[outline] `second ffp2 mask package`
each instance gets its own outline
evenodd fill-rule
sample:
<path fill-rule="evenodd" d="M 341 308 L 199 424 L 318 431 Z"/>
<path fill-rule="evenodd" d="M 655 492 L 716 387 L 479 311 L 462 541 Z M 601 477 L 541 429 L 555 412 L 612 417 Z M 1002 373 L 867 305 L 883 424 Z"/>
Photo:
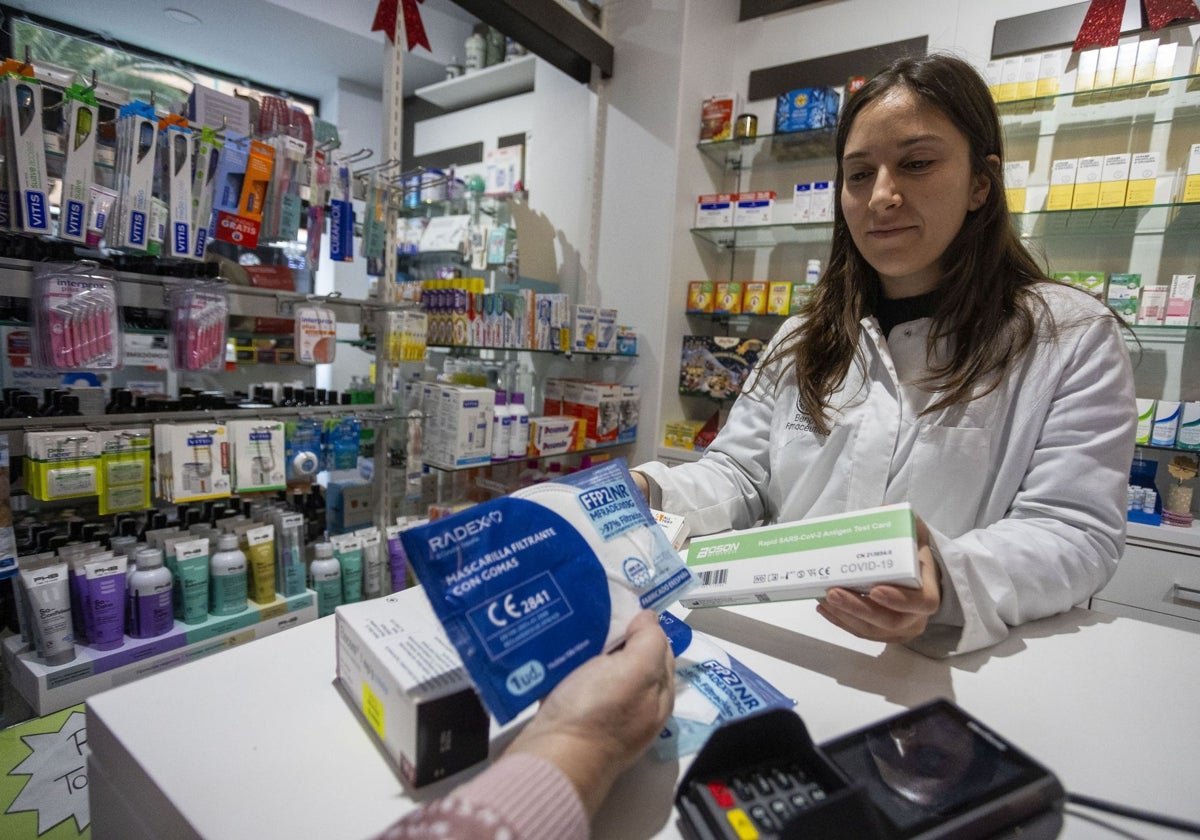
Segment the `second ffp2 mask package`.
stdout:
<path fill-rule="evenodd" d="M 622 642 L 629 621 L 642 609 L 662 610 L 693 585 L 693 579 L 651 514 L 622 460 L 618 460 L 567 476 L 562 480 L 534 485 L 400 534 L 405 551 L 452 643 L 456 647 L 490 711 L 502 725 L 549 692 L 575 667 Z"/>

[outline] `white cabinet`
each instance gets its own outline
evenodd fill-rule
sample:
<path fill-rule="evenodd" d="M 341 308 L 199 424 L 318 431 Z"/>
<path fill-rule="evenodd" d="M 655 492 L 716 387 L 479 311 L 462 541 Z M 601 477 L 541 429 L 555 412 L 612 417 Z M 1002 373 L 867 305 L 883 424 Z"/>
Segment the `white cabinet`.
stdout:
<path fill-rule="evenodd" d="M 1091 608 L 1105 613 L 1133 617 L 1168 626 L 1200 632 L 1200 528 L 1179 529 L 1131 524 L 1125 552 L 1113 578 L 1105 588 L 1092 599 Z"/>

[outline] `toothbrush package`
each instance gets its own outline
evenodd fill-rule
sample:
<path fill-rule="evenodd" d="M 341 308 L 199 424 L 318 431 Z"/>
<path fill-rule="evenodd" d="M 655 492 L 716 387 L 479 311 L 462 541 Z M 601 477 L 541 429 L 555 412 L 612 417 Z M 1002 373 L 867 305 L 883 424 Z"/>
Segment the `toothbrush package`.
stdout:
<path fill-rule="evenodd" d="M 630 620 L 642 609 L 662 610 L 690 588 L 694 580 L 654 519 L 622 460 L 617 459 L 554 481 L 535 485 L 400 533 L 405 553 L 490 712 L 503 724 L 551 691 L 573 668 L 621 643 Z"/>
<path fill-rule="evenodd" d="M 48 199 L 49 184 L 47 174 L 42 119 L 42 87 L 35 79 L 23 76 L 9 76 L 0 81 L 3 100 L 1 104 L 7 129 L 8 178 L 10 191 L 9 222 L 11 229 L 32 234 L 47 234 L 51 232 L 50 206 Z"/>

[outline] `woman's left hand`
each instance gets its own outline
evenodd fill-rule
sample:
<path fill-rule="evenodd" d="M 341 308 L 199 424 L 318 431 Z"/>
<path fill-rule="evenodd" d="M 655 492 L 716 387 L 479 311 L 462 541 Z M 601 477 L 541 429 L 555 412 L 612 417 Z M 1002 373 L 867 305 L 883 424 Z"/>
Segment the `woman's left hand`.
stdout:
<path fill-rule="evenodd" d="M 929 530 L 921 518 L 916 516 L 916 530 L 921 587 L 916 589 L 886 584 L 878 585 L 863 593 L 840 587 L 829 588 L 816 610 L 830 622 L 859 637 L 880 642 L 906 643 L 918 637 L 925 631 L 929 618 L 937 612 L 941 602 L 940 570 L 929 545 Z"/>

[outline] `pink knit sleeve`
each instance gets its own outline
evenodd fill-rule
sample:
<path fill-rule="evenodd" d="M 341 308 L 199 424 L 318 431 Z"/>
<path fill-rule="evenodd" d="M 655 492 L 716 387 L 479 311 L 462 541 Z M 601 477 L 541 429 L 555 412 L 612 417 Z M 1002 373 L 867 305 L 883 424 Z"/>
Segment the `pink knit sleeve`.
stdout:
<path fill-rule="evenodd" d="M 587 817 L 578 795 L 571 783 L 553 764 L 539 758 L 519 753 L 503 757 L 485 771 L 444 798 L 430 802 L 410 813 L 387 829 L 377 840 L 422 840 L 451 837 L 461 840 L 587 840 L 590 833 Z"/>

